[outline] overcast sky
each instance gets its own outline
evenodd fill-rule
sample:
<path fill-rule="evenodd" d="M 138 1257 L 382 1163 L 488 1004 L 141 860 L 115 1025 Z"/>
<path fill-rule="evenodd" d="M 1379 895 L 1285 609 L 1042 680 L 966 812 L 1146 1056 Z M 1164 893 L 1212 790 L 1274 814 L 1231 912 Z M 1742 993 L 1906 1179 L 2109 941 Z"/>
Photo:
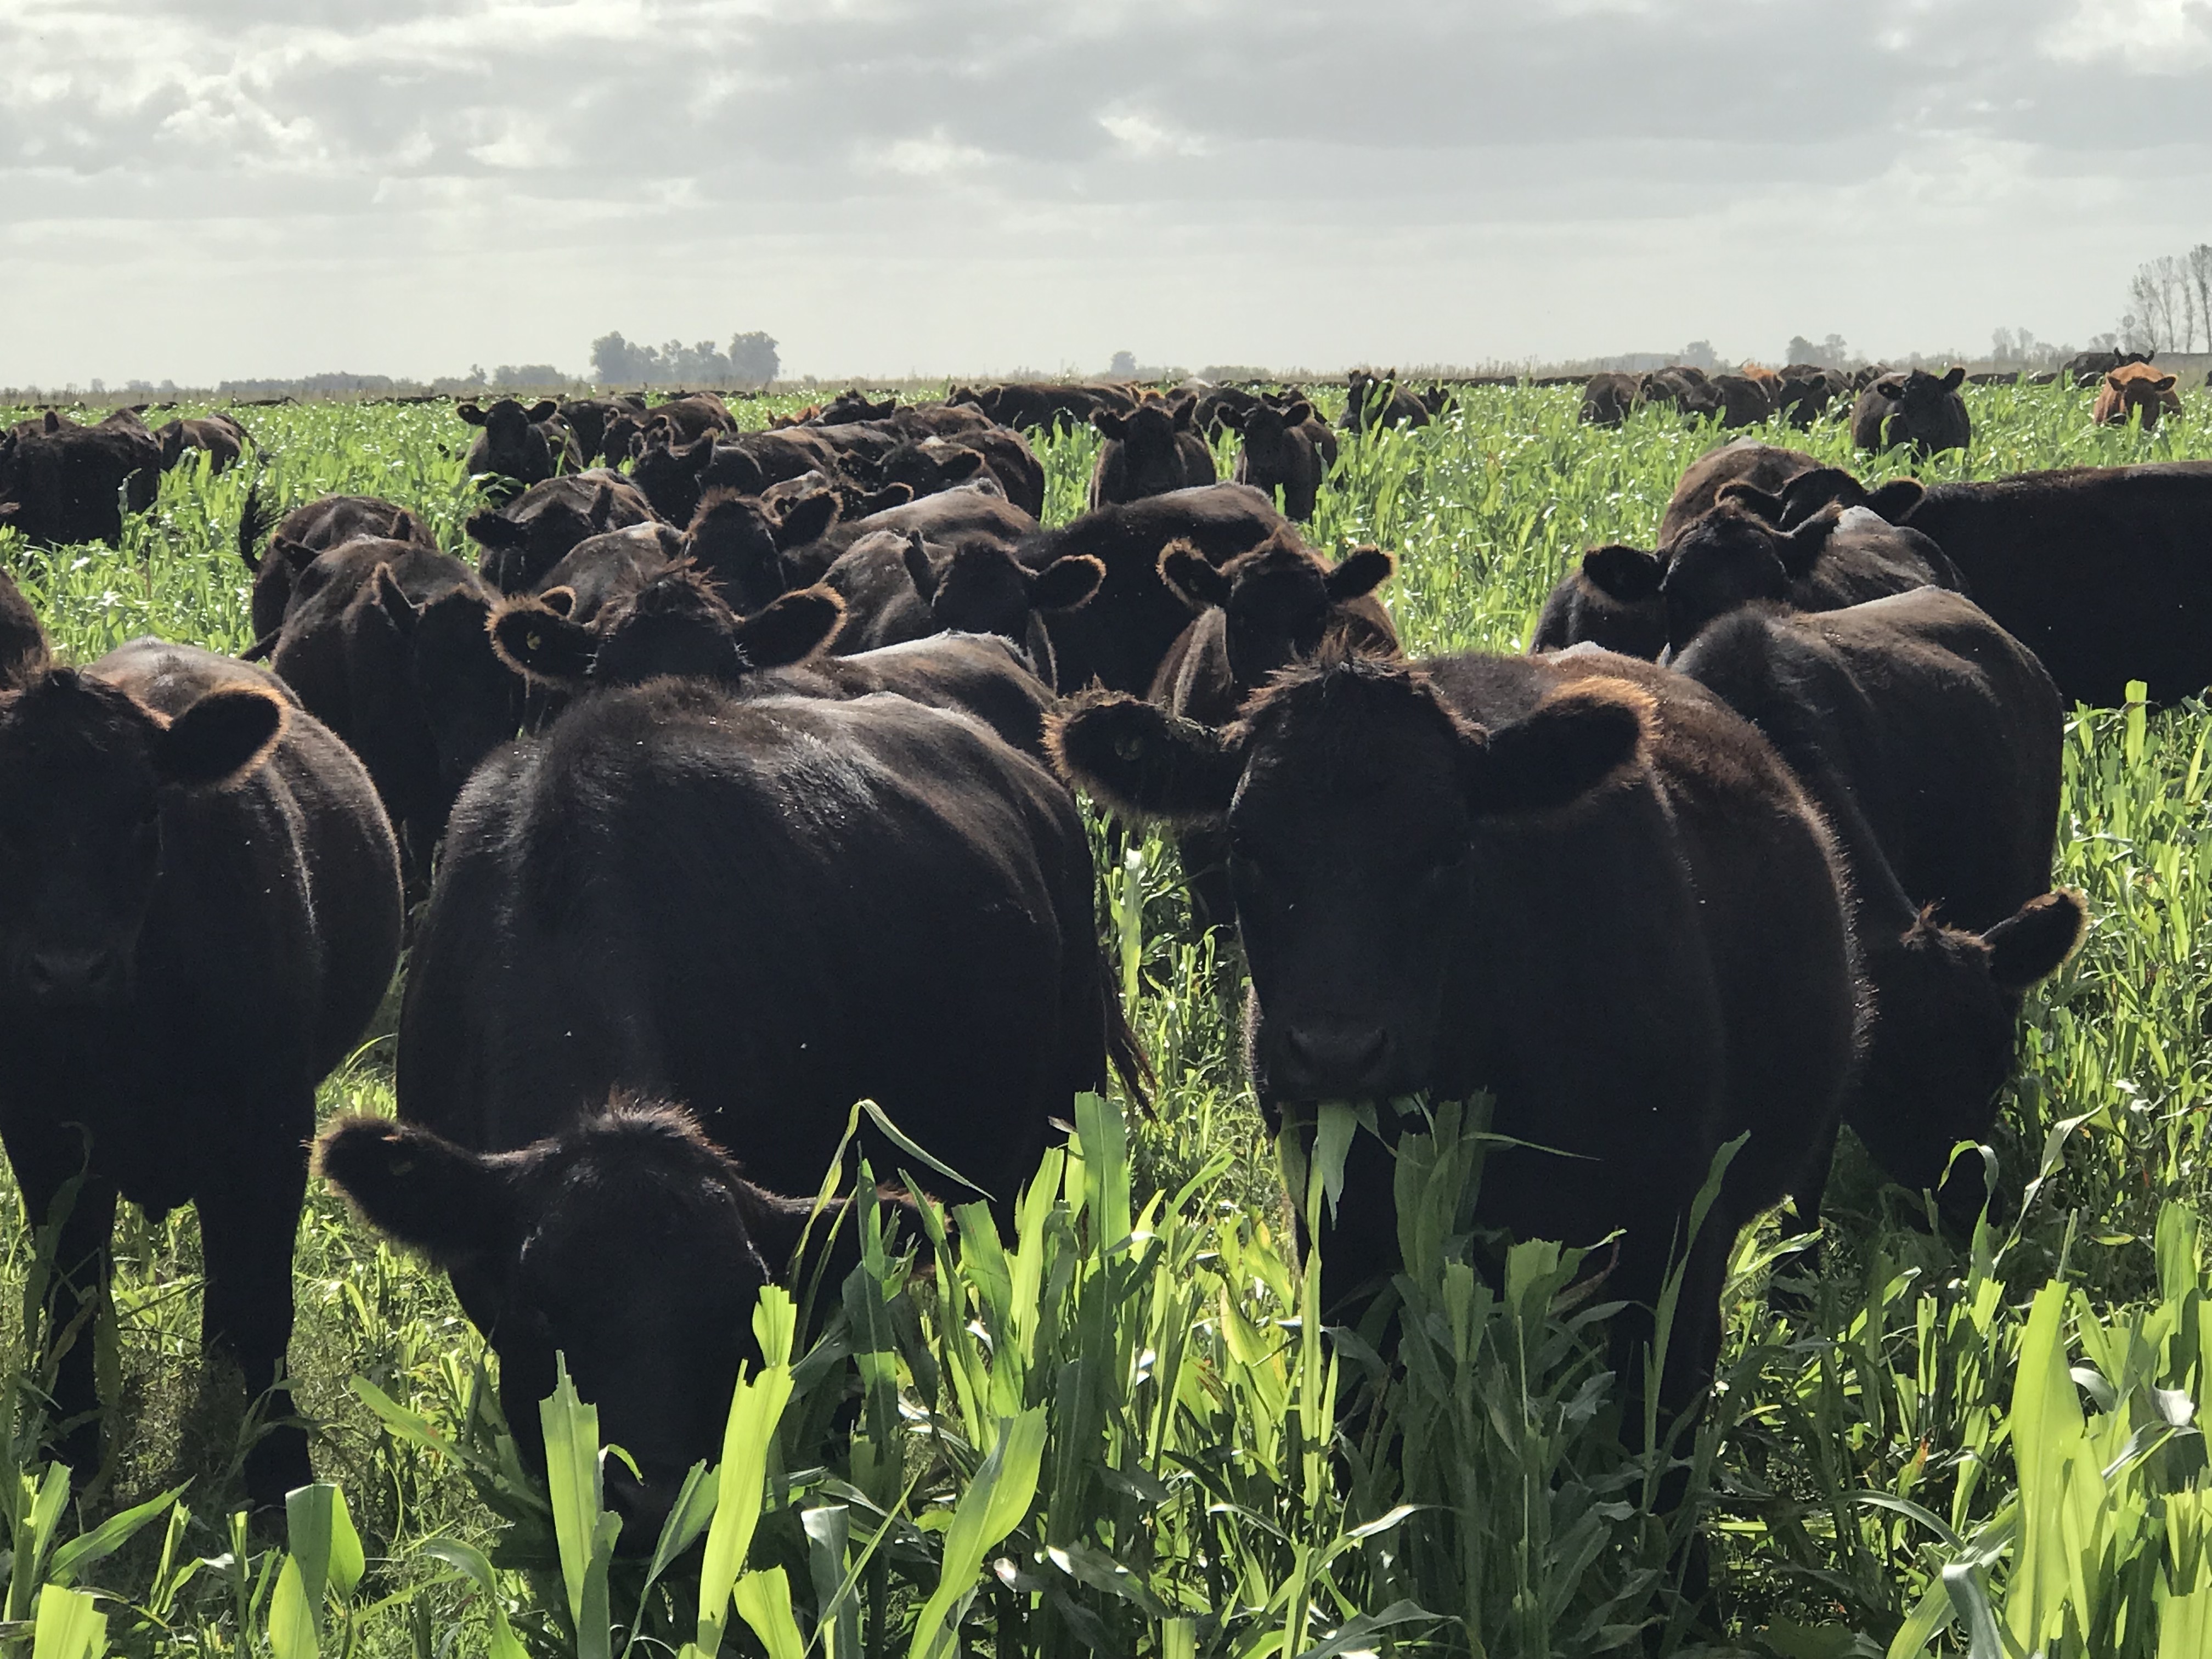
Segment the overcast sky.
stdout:
<path fill-rule="evenodd" d="M 2201 0 L 1209 0 L 1066 4 L 1044 0 L 0 0 L 0 385 L 287 375 L 339 368 L 416 377 L 535 361 L 580 371 L 599 333 L 654 343 L 767 329 L 791 374 L 1098 369 L 1121 348 L 1151 363 L 1475 362 L 1673 349 L 1705 337 L 1725 356 L 1777 356 L 1790 335 L 1839 333 L 1864 352 L 1984 347 L 1999 324 L 2074 343 L 2114 326 L 2136 264 L 2212 238 L 2212 3 Z"/>

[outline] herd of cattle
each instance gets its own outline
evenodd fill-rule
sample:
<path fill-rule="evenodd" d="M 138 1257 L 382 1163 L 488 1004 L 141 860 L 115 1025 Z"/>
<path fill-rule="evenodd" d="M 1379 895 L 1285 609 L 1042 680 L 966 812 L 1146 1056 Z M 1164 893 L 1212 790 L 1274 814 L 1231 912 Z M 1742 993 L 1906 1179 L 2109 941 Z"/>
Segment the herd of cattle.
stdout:
<path fill-rule="evenodd" d="M 1078 1091 L 1150 1082 L 1103 954 L 1080 789 L 1119 816 L 1175 830 L 1201 915 L 1236 927 L 1248 974 L 1254 1085 L 1275 1125 L 1308 1126 L 1319 1102 L 1492 1091 L 1497 1102 L 1486 1218 L 1527 1236 L 1620 1240 L 1610 1270 L 1635 1340 L 1713 1159 L 1741 1135 L 1714 1221 L 1695 1241 L 1663 1392 L 1687 1409 L 1717 1353 L 1720 1277 L 1737 1229 L 1787 1194 L 1814 1216 L 1839 1125 L 1954 1218 L 1979 1207 L 1983 1173 L 1953 1147 L 1988 1135 L 2026 992 L 2075 948 L 2083 907 L 2051 883 L 2063 710 L 2142 680 L 2165 702 L 2212 684 L 2212 462 L 2071 470 L 1965 484 L 1863 483 L 1801 453 L 1741 440 L 1698 460 L 1674 491 L 1655 548 L 1593 547 L 1547 603 L 1528 653 L 1407 659 L 1379 593 L 1395 561 L 1372 547 L 1324 559 L 1294 522 L 1340 440 L 1297 395 L 1166 400 L 1103 388 L 1001 386 L 916 408 L 848 396 L 772 430 L 740 434 L 718 399 L 468 406 L 472 468 L 526 486 L 467 521 L 474 562 L 442 550 L 409 504 L 344 495 L 243 516 L 255 644 L 241 660 L 153 640 L 67 668 L 13 583 L 0 585 L 0 1133 L 34 1218 L 62 1205 L 61 1278 L 85 1295 L 103 1281 L 117 1200 L 200 1212 L 206 1334 L 262 1390 L 282 1376 L 316 1088 L 368 1024 L 410 936 L 397 1058 L 398 1119 L 342 1119 L 319 1142 L 319 1167 L 374 1228 L 433 1258 L 498 1355 L 509 1422 L 532 1425 L 559 1353 L 640 1474 L 609 1467 L 611 1498 L 648 1537 L 688 1467 L 714 1454 L 757 1286 L 787 1264 L 854 1101 L 866 1097 L 1006 1207 Z M 0 496 L 42 540 L 108 528 L 47 450 L 125 451 L 131 432 L 46 421 L 17 433 Z M 1321 1249 L 1336 1304 L 1397 1260 L 1388 1152 L 1363 1137 Z M 1048 529 L 1029 430 L 1084 420 L 1104 434 L 1087 513 Z M 90 1342 L 63 1352 L 56 1396 L 74 1460 L 98 1451 Z M 283 1420 L 253 1447 L 247 1485 L 264 1502 L 308 1477 L 305 1431 Z M 1237 483 L 1213 478 L 1211 424 L 1245 435 Z M 1367 423 L 1418 398 L 1382 380 L 1353 404 Z"/>

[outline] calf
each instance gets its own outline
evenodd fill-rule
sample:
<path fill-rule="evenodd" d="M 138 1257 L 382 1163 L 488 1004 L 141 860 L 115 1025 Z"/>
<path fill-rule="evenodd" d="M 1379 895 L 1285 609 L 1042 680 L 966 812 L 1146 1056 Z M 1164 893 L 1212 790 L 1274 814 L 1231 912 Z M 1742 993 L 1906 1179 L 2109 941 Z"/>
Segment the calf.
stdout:
<path fill-rule="evenodd" d="M 932 552 L 920 532 L 881 532 L 861 539 L 830 567 L 823 581 L 848 602 L 848 623 L 839 648 L 848 654 L 946 632 L 997 635 L 1019 647 L 1045 684 L 1051 684 L 1054 666 L 1047 618 L 1078 611 L 1091 602 L 1104 580 L 1104 564 L 1096 557 L 1072 554 L 1035 571 L 1021 563 L 1007 546 L 980 544 Z"/>
<path fill-rule="evenodd" d="M 2181 406 L 2175 374 L 2161 373 L 2146 364 L 2139 363 L 2113 369 L 2104 377 L 2093 410 L 2093 423 L 2100 426 L 2127 423 L 2132 419 L 2138 420 L 2143 431 L 2154 430 L 2162 414 L 2180 415 Z"/>
<path fill-rule="evenodd" d="M 1956 366 L 1940 377 L 1916 368 L 1903 375 L 1887 375 L 1871 383 L 1860 393 L 1851 415 L 1853 446 L 1862 450 L 1882 450 L 1909 446 L 1916 454 L 1925 457 L 1951 450 L 1965 451 L 1971 442 L 1972 422 L 1958 390 L 1964 379 L 1965 369 Z"/>
<path fill-rule="evenodd" d="M 2078 940 L 2084 915 L 2077 896 L 2049 890 L 2060 794 L 2063 711 L 2055 686 L 2032 654 L 1960 594 L 1926 588 L 1818 615 L 1797 615 L 1768 602 L 1732 613 L 1701 632 L 1674 664 L 1757 726 L 1786 759 L 1826 817 L 1848 866 L 1874 1014 L 1863 1060 L 1843 1115 L 1883 1169 L 1908 1188 L 1940 1189 L 1944 1214 L 1968 1226 L 1986 1197 L 1979 1159 L 1944 1174 L 1954 1144 L 1986 1139 L 1995 1123 L 1996 1095 L 2012 1073 L 2023 991 L 2057 969 Z M 1800 1214 L 1814 1221 L 1823 1168 L 1815 1168 Z"/>
<path fill-rule="evenodd" d="M 1065 775 L 1127 815 L 1226 830 L 1237 920 L 1252 981 L 1249 1049 L 1267 1121 L 1310 1152 L 1315 1103 L 1494 1094 L 1491 1149 L 1476 1212 L 1482 1224 L 1588 1247 L 1620 1234 L 1606 1294 L 1632 1305 L 1617 1340 L 1645 1334 L 1694 1199 L 1722 1146 L 1744 1133 L 1712 1218 L 1690 1245 L 1661 1401 L 1686 1407 L 1709 1374 L 1719 1344 L 1718 1296 L 1737 1228 L 1802 1181 L 1833 1126 L 1854 1057 L 1857 981 L 1835 855 L 1815 809 L 1758 732 L 1680 676 L 1603 654 L 1548 659 L 1462 656 L 1415 665 L 1327 653 L 1279 675 L 1222 732 L 1122 696 L 1090 697 L 1060 720 L 1052 739 Z M 1321 1241 L 1324 1304 L 1333 1310 L 1399 1266 L 1390 1156 L 1373 1136 L 1356 1137 Z M 1382 1133 L 1395 1139 L 1397 1114 L 1382 1107 Z"/>
<path fill-rule="evenodd" d="M 1225 408 L 1220 412 L 1223 424 L 1240 433 L 1243 438 L 1234 471 L 1235 482 L 1251 486 L 1273 497 L 1279 489 L 1283 512 L 1291 521 L 1306 522 L 1312 519 L 1326 465 L 1312 433 L 1320 424 L 1310 403 L 1300 398 L 1279 408 L 1261 400 L 1244 409 Z"/>
<path fill-rule="evenodd" d="M 487 410 L 471 401 L 457 404 L 456 414 L 464 422 L 479 429 L 465 456 L 465 469 L 473 477 L 489 475 L 514 480 L 526 486 L 544 482 L 562 471 L 580 471 L 584 462 L 577 441 L 556 417 L 559 406 L 555 399 L 543 399 L 526 409 L 514 398 L 500 398 Z"/>
<path fill-rule="evenodd" d="M 280 1384 L 293 1318 L 292 1260 L 319 1082 L 351 1053 L 392 981 L 402 925 L 395 846 L 369 780 L 353 755 L 264 672 L 195 648 L 142 639 L 80 671 L 23 659 L 0 705 L 0 1132 L 33 1225 L 58 1222 L 51 1331 L 72 1322 L 72 1299 L 106 1297 L 117 1200 L 128 1198 L 155 1218 L 187 1202 L 198 1209 L 204 1269 L 202 1344 L 236 1359 L 250 1397 L 273 1389 L 270 1429 L 247 1452 L 248 1495 L 263 1505 L 311 1479 L 307 1442 Z M 98 1463 L 94 1347 L 88 1325 L 62 1354 L 52 1398 L 64 1430 L 61 1455 L 88 1480 Z"/>
<path fill-rule="evenodd" d="M 1091 416 L 1091 424 L 1106 437 L 1097 455 L 1087 501 L 1092 509 L 1213 483 L 1217 476 L 1209 447 L 1190 427 L 1196 400 L 1184 398 L 1171 404 L 1157 398 L 1146 400 L 1127 414 L 1102 409 Z"/>
<path fill-rule="evenodd" d="M 478 567 L 484 578 L 502 592 L 526 592 L 577 544 L 590 537 L 648 520 L 655 516 L 643 495 L 618 474 L 600 471 L 537 483 L 497 511 L 478 513 L 467 520 L 466 532 L 484 549 Z"/>

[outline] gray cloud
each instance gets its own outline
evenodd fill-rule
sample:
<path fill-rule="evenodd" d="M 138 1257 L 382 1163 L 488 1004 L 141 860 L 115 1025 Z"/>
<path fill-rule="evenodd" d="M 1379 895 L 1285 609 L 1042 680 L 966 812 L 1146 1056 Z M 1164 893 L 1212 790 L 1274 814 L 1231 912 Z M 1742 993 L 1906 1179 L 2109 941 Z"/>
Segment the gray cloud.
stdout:
<path fill-rule="evenodd" d="M 767 326 L 794 368 L 829 372 L 1093 364 L 1122 344 L 1151 359 L 1336 363 L 1366 356 L 1450 361 L 1670 346 L 1699 334 L 1732 352 L 1773 352 L 1788 332 L 1837 330 L 1877 350 L 1977 343 L 1998 322 L 2076 338 L 2107 325 L 2138 259 L 2206 236 L 2212 7 L 2203 0 L 1616 0 L 1509 4 L 1076 3 L 591 0 L 584 3 L 100 0 L 69 8 L 0 0 L 0 280 L 31 328 L 0 336 L 0 382 L 358 368 L 440 373 L 472 360 L 580 362 L 592 334 L 695 337 Z"/>

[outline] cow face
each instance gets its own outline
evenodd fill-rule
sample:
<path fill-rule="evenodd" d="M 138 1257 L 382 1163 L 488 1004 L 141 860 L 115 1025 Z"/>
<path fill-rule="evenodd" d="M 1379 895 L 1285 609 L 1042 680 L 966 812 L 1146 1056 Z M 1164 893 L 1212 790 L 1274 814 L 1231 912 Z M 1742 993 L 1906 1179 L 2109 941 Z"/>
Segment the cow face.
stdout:
<path fill-rule="evenodd" d="M 387 566 L 379 566 L 371 588 L 356 603 L 376 607 L 383 623 L 397 632 L 404 653 L 410 685 L 428 733 L 435 761 L 441 809 L 447 808 L 483 757 L 515 737 L 523 714 L 520 683 L 494 650 L 488 631 L 493 601 L 489 592 L 473 587 L 456 587 L 419 604 L 408 599 Z"/>
<path fill-rule="evenodd" d="M 276 693 L 255 684 L 212 691 L 172 720 L 98 678 L 69 669 L 52 669 L 20 690 L 0 694 L 0 993 L 10 1001 L 53 1008 L 120 1006 L 132 996 L 137 942 L 159 878 L 165 808 L 174 811 L 178 794 L 228 787 L 264 764 L 278 743 L 288 707 Z"/>
<path fill-rule="evenodd" d="M 1628 684 L 1590 679 L 1548 698 L 1522 720 L 1486 731 L 1449 709 L 1418 669 L 1349 657 L 1291 671 L 1257 697 L 1238 725 L 1220 734 L 1121 696 L 1086 698 L 1050 725 L 1048 741 L 1062 773 L 1120 811 L 1225 826 L 1237 921 L 1253 983 L 1251 1051 L 1264 1096 L 1276 1103 L 1376 1097 L 1426 1088 L 1437 1075 L 1442 1009 L 1467 942 L 1480 938 L 1479 848 L 1486 823 L 1566 806 L 1598 787 L 1638 751 L 1649 697 Z"/>
<path fill-rule="evenodd" d="M 482 1155 L 421 1128 L 374 1117 L 340 1120 L 319 1139 L 319 1169 L 374 1227 L 448 1271 L 465 1308 L 499 1357 L 501 1403 L 517 1439 L 542 1468 L 539 1402 L 553 1393 L 560 1355 L 580 1397 L 597 1407 L 602 1443 L 622 1446 L 638 1468 L 635 1477 L 619 1458 L 606 1461 L 606 1501 L 623 1519 L 625 1549 L 649 1548 L 690 1466 L 716 1461 L 739 1366 L 760 1364 L 750 1320 L 759 1290 L 786 1273 L 811 1207 L 762 1193 L 680 1111 L 619 1104 L 559 1136 L 517 1152 Z"/>
<path fill-rule="evenodd" d="M 527 409 L 514 398 L 500 398 L 487 410 L 470 402 L 457 405 L 456 413 L 465 422 L 481 428 L 481 434 L 469 454 L 471 471 L 488 471 L 535 483 L 552 475 L 552 453 L 546 436 L 535 424 L 554 416 L 559 405 L 553 400 L 543 400 Z"/>
<path fill-rule="evenodd" d="M 1271 675 L 1318 652 L 1342 605 L 1371 592 L 1394 573 L 1395 558 L 1372 547 L 1354 549 L 1333 568 L 1295 542 L 1279 537 L 1216 569 L 1188 542 L 1170 543 L 1159 561 L 1161 578 L 1194 609 L 1222 608 L 1231 678 L 1236 691 L 1248 695 Z"/>
<path fill-rule="evenodd" d="M 636 457 L 629 477 L 659 517 L 672 524 L 686 523 L 699 506 L 703 476 L 714 458 L 714 438 L 708 434 L 689 446 L 662 441 L 646 447 Z"/>
<path fill-rule="evenodd" d="M 2143 362 L 2116 368 L 2106 374 L 2096 404 L 2095 416 L 2099 424 L 2124 424 L 2133 418 L 2146 430 L 2154 429 L 2162 414 L 2180 412 L 2176 375 L 2161 373 Z"/>
<path fill-rule="evenodd" d="M 1104 580 L 1103 562 L 1089 556 L 1065 556 L 1041 570 L 1030 571 L 1004 549 L 976 543 L 959 547 L 940 565 L 932 562 L 920 532 L 910 532 L 902 556 L 908 574 L 939 626 L 949 631 L 997 635 L 1020 645 L 1030 645 L 1035 616 L 1071 612 L 1090 603 Z"/>
<path fill-rule="evenodd" d="M 756 670 L 788 665 L 826 647 L 843 622 L 843 600 L 820 586 L 785 594 L 756 615 L 740 619 L 704 574 L 684 564 L 659 574 L 629 599 L 605 610 L 588 626 L 572 620 L 555 593 L 507 602 L 493 617 L 490 638 L 501 659 L 526 678 L 563 690 L 636 684 L 666 675 L 734 684 Z"/>
<path fill-rule="evenodd" d="M 1680 652 L 1715 619 L 1750 603 L 1787 600 L 1792 583 L 1809 573 L 1834 529 L 1838 514 L 1832 508 L 1790 532 L 1782 532 L 1731 501 L 1694 522 L 1663 555 L 1616 545 L 1591 550 L 1583 556 L 1583 575 L 1617 604 L 1632 605 L 1658 595 L 1665 614 L 1668 645 Z"/>
<path fill-rule="evenodd" d="M 1133 495 L 1159 495 L 1185 483 L 1177 436 L 1188 429 L 1194 404 L 1188 399 L 1172 404 L 1151 398 L 1124 415 L 1103 409 L 1094 413 L 1091 422 L 1106 436 L 1121 443 L 1127 489 Z"/>

